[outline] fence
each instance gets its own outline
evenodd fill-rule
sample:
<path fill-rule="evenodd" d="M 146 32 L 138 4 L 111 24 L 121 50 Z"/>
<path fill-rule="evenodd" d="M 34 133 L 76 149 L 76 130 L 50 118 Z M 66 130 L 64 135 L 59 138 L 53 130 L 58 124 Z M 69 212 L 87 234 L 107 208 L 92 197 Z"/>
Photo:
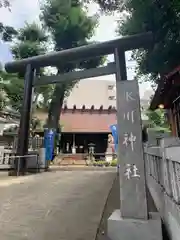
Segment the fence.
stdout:
<path fill-rule="evenodd" d="M 44 137 L 29 137 L 29 144 L 28 148 L 31 149 L 36 150 L 43 147 L 44 145 Z M 13 149 L 16 150 L 17 148 L 18 139 L 16 136 L 13 143 Z"/>
<path fill-rule="evenodd" d="M 161 187 L 166 194 L 170 197 L 178 204 L 180 204 L 180 159 L 177 161 L 173 159 L 169 159 L 164 156 L 163 158 L 163 152 L 161 152 L 161 148 L 155 148 L 150 147 L 145 153 L 146 154 L 147 174 L 153 178 Z"/>
<path fill-rule="evenodd" d="M 180 235 L 180 157 L 170 157 L 174 155 L 175 152 L 179 154 L 175 156 L 179 156 L 180 151 L 180 147 L 174 147 L 165 148 L 159 147 L 145 147 L 145 157 L 147 180 L 147 185 L 152 196 L 155 204 L 166 226 L 171 240 L 178 240 Z"/>
<path fill-rule="evenodd" d="M 22 160 L 22 158 L 25 158 L 26 164 L 26 168 L 28 172 L 39 172 L 40 170 L 41 164 L 39 159 L 39 155 L 37 154 L 30 154 L 22 156 L 19 156 L 12 152 L 7 152 L 5 151 L 2 155 L 1 153 L 0 162 L 0 169 L 1 171 L 5 171 L 10 170 L 15 168 L 15 164 L 17 164 L 17 176 L 19 175 L 20 163 Z"/>

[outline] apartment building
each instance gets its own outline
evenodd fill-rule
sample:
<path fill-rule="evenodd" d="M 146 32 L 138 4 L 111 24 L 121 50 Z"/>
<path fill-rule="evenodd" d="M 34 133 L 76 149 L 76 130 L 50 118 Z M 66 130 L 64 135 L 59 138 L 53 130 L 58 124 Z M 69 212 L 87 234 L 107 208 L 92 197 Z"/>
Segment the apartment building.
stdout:
<path fill-rule="evenodd" d="M 87 80 L 82 80 L 77 83 L 70 94 L 65 100 L 64 105 L 71 109 L 72 109 L 75 105 L 77 109 L 81 109 L 83 105 L 84 105 L 86 109 L 90 109 L 93 105 L 95 109 L 97 109 L 103 106 L 103 109 L 108 109 L 111 105 L 112 109 L 116 107 L 116 88 L 115 81 L 99 80 L 89 79 Z"/>

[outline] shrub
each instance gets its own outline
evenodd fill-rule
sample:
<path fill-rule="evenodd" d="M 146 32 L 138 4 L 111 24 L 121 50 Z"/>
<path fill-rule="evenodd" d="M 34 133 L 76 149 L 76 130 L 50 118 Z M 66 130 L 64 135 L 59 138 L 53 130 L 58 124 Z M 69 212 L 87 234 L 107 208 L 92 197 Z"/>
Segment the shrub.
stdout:
<path fill-rule="evenodd" d="M 110 162 L 105 161 L 105 165 L 106 167 L 110 166 Z"/>
<path fill-rule="evenodd" d="M 97 161 L 97 166 L 105 166 L 105 161 Z"/>
<path fill-rule="evenodd" d="M 106 166 L 106 167 L 110 165 L 111 164 L 106 161 L 98 160 L 100 161 L 93 161 L 93 166 Z"/>
<path fill-rule="evenodd" d="M 117 159 L 113 159 L 115 160 L 112 160 L 112 162 L 102 161 L 101 160 L 97 161 L 93 161 L 93 164 L 91 165 L 96 166 L 103 166 L 108 167 L 109 166 L 116 167 L 117 165 Z"/>
<path fill-rule="evenodd" d="M 114 159 L 113 161 L 112 159 L 111 166 L 117 166 L 117 159 Z"/>

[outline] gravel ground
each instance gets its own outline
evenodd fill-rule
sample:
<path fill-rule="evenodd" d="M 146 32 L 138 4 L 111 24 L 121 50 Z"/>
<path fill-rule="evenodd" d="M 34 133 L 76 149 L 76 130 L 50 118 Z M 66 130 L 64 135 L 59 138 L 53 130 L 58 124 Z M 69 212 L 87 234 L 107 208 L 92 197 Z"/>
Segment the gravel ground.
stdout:
<path fill-rule="evenodd" d="M 0 186 L 0 239 L 3 240 L 94 240 L 108 194 L 112 186 L 116 173 L 109 171 L 58 171 L 56 172 L 49 172 L 37 175 L 25 177 L 17 184 L 10 184 L 6 186 Z"/>

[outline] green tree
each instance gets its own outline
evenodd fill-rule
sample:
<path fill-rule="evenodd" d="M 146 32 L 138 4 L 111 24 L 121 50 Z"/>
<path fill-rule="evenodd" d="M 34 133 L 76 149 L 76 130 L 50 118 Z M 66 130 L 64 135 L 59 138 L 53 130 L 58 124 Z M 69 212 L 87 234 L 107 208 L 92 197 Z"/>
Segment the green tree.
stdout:
<path fill-rule="evenodd" d="M 45 4 L 42 7 L 42 14 L 41 19 L 44 23 L 44 25 L 51 34 L 54 45 L 54 50 L 58 51 L 61 50 L 79 46 L 89 44 L 89 39 L 93 36 L 95 28 L 98 24 L 98 19 L 94 16 L 92 17 L 88 16 L 86 11 L 81 1 L 77 0 L 71 0 L 71 6 L 63 12 L 61 6 L 62 4 L 60 0 L 47 0 Z M 69 83 L 64 82 L 62 83 L 56 84 L 51 100 L 49 108 L 48 119 L 47 124 L 49 128 L 54 128 L 56 129 L 59 124 L 59 119 L 62 106 L 64 98 L 68 95 L 76 82 Z M 103 58 L 95 58 L 95 59 L 74 64 L 74 63 L 63 64 L 62 62 L 57 65 L 58 73 L 63 73 L 73 71 L 78 68 L 81 69 L 85 68 L 89 68 L 97 66 L 103 63 Z"/>
<path fill-rule="evenodd" d="M 12 41 L 17 34 L 17 32 L 14 28 L 9 26 L 5 26 L 4 24 L 0 23 L 0 37 L 3 42 L 12 42 Z M 0 110 L 4 109 L 8 103 L 7 98 L 7 97 L 4 90 L 3 89 L 4 85 L 3 74 L 4 76 L 2 69 L 3 71 L 3 67 L 1 63 L 0 64 Z M 0 5 L 1 7 L 1 3 L 0 1 Z"/>
<path fill-rule="evenodd" d="M 13 27 L 4 25 L 3 23 L 0 23 L 0 33 L 2 41 L 7 42 L 12 42 L 13 39 L 17 36 L 17 32 Z"/>
<path fill-rule="evenodd" d="M 47 48 L 45 43 L 47 42 L 48 38 L 43 28 L 38 25 L 39 24 L 33 23 L 31 24 L 27 24 L 22 28 L 18 30 L 18 34 L 16 37 L 16 42 L 13 46 L 11 50 L 13 55 L 15 59 L 20 59 L 35 56 L 42 54 L 43 54 L 46 52 Z"/>
<path fill-rule="evenodd" d="M 5 25 L 4 24 L 0 22 L 0 35 L 2 40 L 6 42 L 9 42 L 13 40 L 13 36 L 14 38 L 17 34 L 17 32 L 13 27 Z M 7 0 L 0 0 L 0 8 L 9 8 L 7 9 L 11 10 L 11 1 Z"/>
<path fill-rule="evenodd" d="M 109 13 L 113 13 L 113 12 L 118 10 L 122 8 L 124 4 L 124 0 L 83 0 L 80 2 L 89 4 L 93 3 L 97 3 L 102 11 L 102 12 Z"/>
<path fill-rule="evenodd" d="M 138 75 L 144 75 L 151 74 L 146 79 L 156 82 L 161 78 L 159 77 L 170 71 L 180 63 L 179 57 L 180 53 L 180 5 L 178 0 L 162 0 L 164 1 L 158 0 L 154 1 L 148 0 L 131 0 L 125 1 L 124 8 L 127 13 L 127 17 L 119 22 L 119 26 L 118 33 L 124 35 L 130 35 L 143 32 L 150 31 L 154 34 L 154 45 L 149 49 L 145 51 L 140 49 L 141 50 L 134 51 L 133 57 L 138 63 Z"/>
<path fill-rule="evenodd" d="M 122 5 L 122 0 L 82 0 L 78 2 L 80 2 L 85 4 L 86 3 L 90 4 L 94 2 L 98 4 L 100 4 L 99 5 L 103 11 L 107 12 L 111 12 L 118 9 L 120 5 L 121 7 Z M 0 0 L 0 7 L 8 8 L 10 11 L 11 7 L 11 0 Z M 63 10 L 68 8 L 66 7 L 69 7 L 72 1 L 73 0 L 61 0 L 61 11 L 65 11 Z"/>
<path fill-rule="evenodd" d="M 0 8 L 5 7 L 3 8 L 8 8 L 10 10 L 11 5 L 11 1 L 7 0 L 0 0 Z"/>
<path fill-rule="evenodd" d="M 9 79 L 8 82 L 8 86 L 7 83 L 7 76 L 11 77 L 10 76 L 12 75 L 5 74 L 3 71 L 3 67 L 1 63 L 0 65 L 0 110 L 4 109 L 9 103 L 4 87 L 6 88 L 11 85 L 9 85 Z M 12 42 L 16 37 L 18 33 L 17 32 L 13 27 L 4 25 L 3 23 L 0 23 L 0 37 L 3 42 Z M 1 4 L 2 4 L 0 0 L 0 7 L 2 7 Z M 6 7 L 6 5 L 3 5 L 3 7 Z M 6 82 L 6 83 L 4 82 L 5 80 Z M 14 74 L 13 77 L 14 79 Z"/>
<path fill-rule="evenodd" d="M 17 75 L 18 74 L 9 74 L 3 71 L 0 72 L 1 80 L 1 86 L 2 96 L 4 96 L 4 101 L 3 108 L 7 106 L 9 106 L 13 108 L 15 110 L 19 111 L 22 103 L 23 95 L 23 83 L 22 79 L 19 79 Z"/>
<path fill-rule="evenodd" d="M 155 127 L 168 128 L 168 124 L 165 117 L 165 114 L 164 110 L 160 109 L 155 110 L 157 111 L 152 111 L 148 110 L 147 109 L 146 114 L 148 117 L 150 125 L 155 128 Z"/>
<path fill-rule="evenodd" d="M 12 47 L 12 53 L 15 59 L 20 59 L 34 56 L 38 55 L 43 54 L 46 52 L 46 42 L 48 39 L 45 33 L 45 32 L 41 27 L 34 23 L 30 24 L 27 24 L 22 28 L 18 30 L 18 34 L 16 35 L 15 42 L 16 42 Z M 2 88 L 6 94 L 8 99 L 9 99 L 9 103 L 11 107 L 19 111 L 20 110 L 23 98 L 24 80 L 24 71 L 19 74 L 8 74 L 2 71 L 0 75 L 1 75 L 2 83 L 1 82 Z M 49 86 L 43 86 L 45 87 L 41 87 L 35 88 L 34 95 L 34 106 L 36 106 L 36 104 L 39 94 L 41 94 L 49 89 Z M 43 72 L 38 71 L 37 75 L 38 74 L 43 74 Z"/>

